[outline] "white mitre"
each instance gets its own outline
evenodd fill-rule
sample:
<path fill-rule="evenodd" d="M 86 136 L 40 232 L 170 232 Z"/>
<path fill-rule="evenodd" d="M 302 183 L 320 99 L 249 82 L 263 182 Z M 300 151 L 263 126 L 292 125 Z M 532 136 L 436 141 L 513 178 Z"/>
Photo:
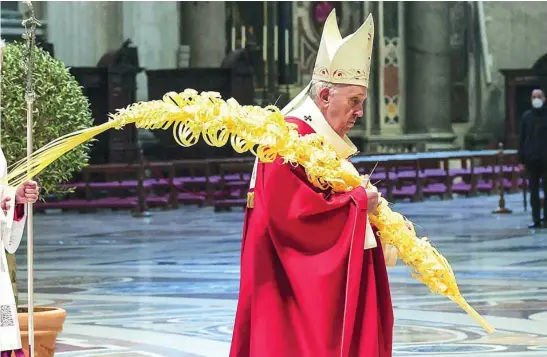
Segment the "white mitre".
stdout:
<path fill-rule="evenodd" d="M 335 10 L 333 9 L 326 20 L 324 26 L 321 40 L 315 64 L 313 71 L 312 80 L 320 80 L 338 84 L 360 85 L 368 88 L 373 45 L 374 31 L 374 24 L 372 15 L 368 16 L 366 21 L 358 30 L 342 39 L 337 23 Z M 309 83 L 293 100 L 282 109 L 282 113 L 285 115 L 294 108 L 298 106 L 308 93 L 310 85 Z"/>

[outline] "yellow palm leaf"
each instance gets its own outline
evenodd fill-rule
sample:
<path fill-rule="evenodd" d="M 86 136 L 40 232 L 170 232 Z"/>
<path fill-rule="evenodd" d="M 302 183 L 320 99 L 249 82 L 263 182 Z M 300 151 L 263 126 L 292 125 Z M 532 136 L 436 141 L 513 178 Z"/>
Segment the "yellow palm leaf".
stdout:
<path fill-rule="evenodd" d="M 287 123 L 278 108 L 271 106 L 264 108 L 253 106 L 242 106 L 232 99 L 224 102 L 218 93 L 210 92 L 200 93 L 190 89 L 180 93 L 167 93 L 162 100 L 136 103 L 111 115 L 110 121 L 102 125 L 75 132 L 55 140 L 14 165 L 6 178 L 11 186 L 16 186 L 38 174 L 50 164 L 66 153 L 109 129 L 120 129 L 129 124 L 135 124 L 138 128 L 172 130 L 177 143 L 182 146 L 191 146 L 197 143 L 201 137 L 210 146 L 220 147 L 229 143 L 238 154 L 250 151 L 263 162 L 273 162 L 279 155 L 287 164 L 300 165 L 306 170 L 309 181 L 317 187 L 323 189 L 329 188 L 336 192 L 347 192 L 361 185 L 365 180 L 348 161 L 338 157 L 332 147 L 324 142 L 318 134 L 299 136 L 295 126 Z M 381 199 L 377 212 L 369 214 L 370 221 L 378 230 L 379 237 L 382 242 L 396 247 L 399 256 L 409 267 L 413 276 L 427 286 L 433 292 L 449 297 L 474 318 L 489 333 L 495 331 L 465 300 L 460 293 L 452 267 L 439 251 L 431 245 L 427 239 L 418 237 L 411 222 L 401 215 L 391 210 L 385 200 Z"/>

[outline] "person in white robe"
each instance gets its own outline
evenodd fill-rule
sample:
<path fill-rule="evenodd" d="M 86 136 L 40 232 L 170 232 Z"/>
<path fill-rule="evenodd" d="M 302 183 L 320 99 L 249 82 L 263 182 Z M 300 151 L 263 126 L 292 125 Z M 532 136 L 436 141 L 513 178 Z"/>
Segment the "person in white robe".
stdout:
<path fill-rule="evenodd" d="M 20 333 L 18 324 L 17 309 L 7 263 L 6 252 L 11 254 L 15 253 L 20 244 L 24 231 L 26 220 L 26 203 L 33 203 L 37 201 L 39 194 L 39 188 L 35 181 L 29 180 L 17 187 L 11 187 L 6 184 L 0 184 L 0 298 L 0 352 L 4 355 L 11 356 L 11 352 L 14 352 L 16 356 L 24 356 L 22 350 Z M 7 176 L 7 162 L 2 150 L 0 148 L 0 178 Z"/>

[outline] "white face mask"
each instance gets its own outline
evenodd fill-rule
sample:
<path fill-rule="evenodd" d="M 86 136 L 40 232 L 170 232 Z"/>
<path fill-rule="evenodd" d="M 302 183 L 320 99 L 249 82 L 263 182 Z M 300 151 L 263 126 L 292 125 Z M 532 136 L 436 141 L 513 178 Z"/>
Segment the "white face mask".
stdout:
<path fill-rule="evenodd" d="M 543 105 L 543 100 L 539 98 L 536 98 L 532 99 L 532 106 L 537 109 L 541 108 Z"/>

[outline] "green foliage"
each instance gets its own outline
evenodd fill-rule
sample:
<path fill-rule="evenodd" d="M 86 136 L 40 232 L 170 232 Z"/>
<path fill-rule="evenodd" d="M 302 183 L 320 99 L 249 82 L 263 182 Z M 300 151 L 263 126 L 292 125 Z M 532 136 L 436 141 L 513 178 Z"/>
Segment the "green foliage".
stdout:
<path fill-rule="evenodd" d="M 34 66 L 32 79 L 35 89 L 36 99 L 34 103 L 33 130 L 33 149 L 35 150 L 64 135 L 94 125 L 88 101 L 78 83 L 63 63 L 38 48 L 34 48 Z M 2 107 L 1 128 L 1 146 L 9 166 L 17 161 L 26 157 L 26 121 L 27 106 L 25 98 L 26 88 L 26 76 L 23 58 L 26 51 L 23 43 L 9 43 L 4 48 L 4 58 L 2 66 L 2 97 L 0 102 Z M 57 187 L 59 183 L 69 180 L 72 174 L 88 164 L 90 144 L 78 146 L 45 169 L 39 176 L 35 178 L 41 188 L 42 197 L 49 194 L 62 194 L 66 191 Z M 17 304 L 18 300 L 15 256 L 8 254 L 9 271 Z"/>
<path fill-rule="evenodd" d="M 50 56 L 47 52 L 35 47 L 34 52 L 34 65 L 32 78 L 36 95 L 34 110 L 33 146 L 35 150 L 64 135 L 93 125 L 93 121 L 87 98 L 85 97 L 79 84 L 62 62 Z M 3 108 L 1 127 L 1 146 L 9 166 L 15 162 L 26 157 L 26 111 L 27 105 L 25 100 L 26 84 L 26 76 L 23 58 L 26 51 L 24 43 L 10 43 L 4 47 L 4 59 L 2 67 L 2 93 L 1 104 Z M 48 194 L 61 194 L 65 192 L 57 187 L 59 183 L 69 180 L 74 172 L 78 171 L 88 163 L 90 143 L 79 147 L 66 154 L 47 168 L 35 179 L 41 188 L 42 197 Z"/>

